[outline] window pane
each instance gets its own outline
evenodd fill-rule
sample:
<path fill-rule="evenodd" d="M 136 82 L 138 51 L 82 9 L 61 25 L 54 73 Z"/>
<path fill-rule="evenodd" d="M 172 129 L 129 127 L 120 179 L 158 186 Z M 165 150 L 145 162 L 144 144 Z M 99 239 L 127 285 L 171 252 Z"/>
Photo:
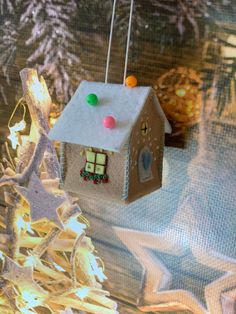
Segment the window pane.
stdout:
<path fill-rule="evenodd" d="M 105 154 L 97 153 L 96 162 L 97 164 L 104 165 L 106 164 L 106 155 Z"/>
<path fill-rule="evenodd" d="M 95 156 L 96 154 L 95 153 L 90 151 L 86 151 L 86 158 L 88 162 L 90 162 L 94 163 L 95 161 Z"/>
<path fill-rule="evenodd" d="M 95 173 L 98 174 L 99 174 L 103 175 L 105 172 L 105 167 L 101 165 L 96 165 L 95 169 Z"/>
<path fill-rule="evenodd" d="M 91 163 L 87 162 L 86 163 L 85 170 L 89 172 L 92 172 L 93 174 L 94 170 L 95 165 Z"/>

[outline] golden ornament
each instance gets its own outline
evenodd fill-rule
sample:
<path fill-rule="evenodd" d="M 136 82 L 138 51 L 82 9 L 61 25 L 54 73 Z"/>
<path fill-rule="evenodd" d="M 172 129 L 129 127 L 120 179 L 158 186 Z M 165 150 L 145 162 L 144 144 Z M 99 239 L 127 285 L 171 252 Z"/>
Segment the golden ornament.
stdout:
<path fill-rule="evenodd" d="M 201 91 L 202 81 L 199 74 L 194 70 L 190 68 L 184 67 L 179 67 L 170 70 L 158 78 L 155 86 L 156 92 L 162 107 L 168 119 L 174 123 L 181 125 L 193 125 L 200 121 L 200 112 L 202 100 L 202 93 Z"/>

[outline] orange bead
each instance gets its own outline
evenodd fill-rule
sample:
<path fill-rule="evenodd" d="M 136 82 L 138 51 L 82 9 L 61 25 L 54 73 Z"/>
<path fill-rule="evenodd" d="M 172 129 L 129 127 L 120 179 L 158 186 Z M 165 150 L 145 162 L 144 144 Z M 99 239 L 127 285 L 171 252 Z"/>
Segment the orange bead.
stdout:
<path fill-rule="evenodd" d="M 127 77 L 125 81 L 127 87 L 131 87 L 132 88 L 136 86 L 137 84 L 137 80 L 135 76 L 131 75 Z"/>

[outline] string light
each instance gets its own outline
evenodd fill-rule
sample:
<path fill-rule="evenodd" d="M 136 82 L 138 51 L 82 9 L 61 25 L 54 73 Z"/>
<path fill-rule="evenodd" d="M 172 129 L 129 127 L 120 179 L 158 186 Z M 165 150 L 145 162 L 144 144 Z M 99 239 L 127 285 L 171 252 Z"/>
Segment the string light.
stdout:
<path fill-rule="evenodd" d="M 21 308 L 20 310 L 22 314 L 35 314 L 35 312 L 33 312 L 30 310 L 26 308 Z"/>
<path fill-rule="evenodd" d="M 39 81 L 37 75 L 36 77 L 35 75 L 31 77 L 32 81 L 32 82 L 29 87 L 30 90 L 33 95 L 36 95 L 37 100 L 40 102 L 42 102 L 48 99 L 48 95 L 45 90 L 45 86 Z"/>
<path fill-rule="evenodd" d="M 45 311 L 41 308 L 47 308 L 51 313 L 58 312 L 58 305 L 47 304 L 50 299 L 50 295 L 59 296 L 60 291 L 50 291 L 61 289 L 62 285 L 53 284 L 56 282 L 60 282 L 63 277 L 59 272 L 66 272 L 65 279 L 70 276 L 71 267 L 64 266 L 69 262 L 69 258 L 66 252 L 62 252 L 59 256 L 65 263 L 60 263 L 65 269 L 53 261 L 51 256 L 46 254 L 44 260 L 39 256 L 29 255 L 34 253 L 33 247 L 49 234 L 46 227 L 45 232 L 31 230 L 31 222 L 28 213 L 31 210 L 25 204 L 26 200 L 20 197 L 15 207 L 16 215 L 12 225 L 18 234 L 19 241 L 23 237 L 23 241 L 29 243 L 25 249 L 21 249 L 21 243 L 18 243 L 19 247 L 19 254 L 13 259 L 21 268 L 30 267 L 30 277 L 27 268 L 22 276 L 22 283 L 16 273 L 15 278 L 11 279 L 12 287 L 15 295 L 11 294 L 15 299 L 18 312 L 24 314 L 35 314 L 39 311 Z M 26 127 L 25 119 L 25 106 L 21 104 L 22 98 L 16 106 L 10 119 L 8 125 L 10 132 L 9 138 L 11 139 L 12 147 L 15 149 L 19 145 L 18 149 L 26 148 L 23 143 L 31 141 L 32 131 L 29 136 L 22 136 L 18 133 Z M 76 239 L 75 235 L 81 236 L 86 228 L 87 221 L 80 216 L 80 218 L 70 218 L 65 228 L 67 228 L 75 233 L 72 237 L 69 231 L 68 240 L 72 242 L 72 238 Z M 43 81 L 39 82 L 35 77 L 32 80 L 32 84 L 28 86 L 27 94 L 31 88 L 33 93 L 37 98 L 35 106 L 40 105 L 39 101 L 47 98 L 49 93 L 44 93 L 45 86 Z M 91 291 L 94 291 L 89 287 L 80 286 L 79 281 L 75 278 L 76 287 L 69 291 L 74 294 L 75 301 L 79 304 L 77 308 L 80 308 L 81 301 L 91 294 L 91 300 L 93 297 Z M 104 275 L 96 263 L 96 259 L 94 257 L 94 264 L 90 267 L 89 258 L 85 258 L 85 278 L 89 278 L 89 274 L 86 270 L 86 266 L 90 268 L 90 272 L 94 272 L 96 276 L 102 279 Z M 24 107 L 24 112 L 22 120 L 14 125 L 10 125 L 12 118 L 20 104 Z M 84 303 L 82 307 L 90 309 L 92 307 L 96 313 L 99 312 L 102 306 L 90 301 L 89 304 Z M 86 255 L 89 254 L 92 246 L 91 239 L 87 238 L 88 244 L 86 249 L 84 246 L 76 247 L 76 252 L 81 249 Z M 67 300 L 65 294 L 59 307 L 66 306 L 66 312 L 69 311 L 67 306 L 70 299 Z M 77 253 L 73 255 L 70 261 L 76 264 Z M 0 259 L 5 262 L 5 257 L 4 253 L 0 251 Z M 25 231 L 34 234 L 37 238 L 25 235 Z M 37 126 L 33 123 L 30 128 L 37 131 Z M 66 243 L 67 238 L 63 239 L 59 236 L 59 241 L 63 241 Z M 48 110 L 45 105 L 42 110 Z M 49 247 L 53 241 L 46 246 Z M 52 278 L 49 274 L 53 272 Z M 111 313 L 116 312 L 111 309 Z M 46 264 L 50 264 L 48 268 Z M 51 279 L 46 279 L 48 277 Z"/>
<path fill-rule="evenodd" d="M 28 267 L 32 266 L 35 267 L 38 263 L 38 258 L 36 256 L 30 255 L 31 256 L 27 256 L 24 263 L 24 266 L 28 266 Z"/>
<path fill-rule="evenodd" d="M 4 255 L 2 251 L 0 251 L 0 260 L 4 261 L 5 259 Z"/>
<path fill-rule="evenodd" d="M 78 222 L 78 221 L 75 217 L 71 217 L 73 218 L 70 218 L 66 225 L 67 230 L 68 229 L 70 229 L 74 232 L 79 235 L 81 235 L 86 227 L 86 225 L 82 223 Z"/>
<path fill-rule="evenodd" d="M 16 105 L 14 109 L 8 122 L 8 126 L 10 133 L 8 137 L 6 138 L 10 139 L 11 143 L 13 149 L 16 149 L 19 144 L 19 136 L 18 132 L 19 132 L 25 129 L 26 125 L 25 120 L 26 108 L 24 104 L 22 103 L 23 99 L 24 98 L 21 98 Z M 12 126 L 10 126 L 11 121 L 17 109 L 20 105 L 23 107 L 23 117 L 21 121 L 16 123 Z"/>
<path fill-rule="evenodd" d="M 57 118 L 53 117 L 50 117 L 49 122 L 50 122 L 50 126 L 53 127 L 57 121 Z"/>
<path fill-rule="evenodd" d="M 26 231 L 32 234 L 33 236 L 34 232 L 31 227 L 31 223 L 29 222 L 25 222 L 26 227 Z"/>
<path fill-rule="evenodd" d="M 25 229 L 25 223 L 24 219 L 20 216 L 18 216 L 15 223 L 16 223 L 16 225 L 17 229 L 21 230 Z"/>
<path fill-rule="evenodd" d="M 41 305 L 41 300 L 39 300 L 38 296 L 26 290 L 23 290 L 21 294 L 22 298 L 26 303 L 26 308 L 31 308 Z"/>
<path fill-rule="evenodd" d="M 107 279 L 107 278 L 103 272 L 103 271 L 102 267 L 99 267 L 95 256 L 93 254 L 89 253 L 88 255 L 89 259 L 93 272 L 93 274 L 97 277 L 100 282 L 102 282 Z"/>
<path fill-rule="evenodd" d="M 87 287 L 81 287 L 83 288 L 78 288 L 75 293 L 76 297 L 77 296 L 82 300 L 88 296 L 90 289 Z"/>
<path fill-rule="evenodd" d="M 19 231 L 24 230 L 22 231 L 28 232 L 32 234 L 34 234 L 34 232 L 31 228 L 31 226 L 30 222 L 25 221 L 22 216 L 18 216 L 16 219 L 16 226 Z"/>
<path fill-rule="evenodd" d="M 66 270 L 56 263 L 54 262 L 52 263 L 57 270 L 62 272 L 66 272 Z"/>
<path fill-rule="evenodd" d="M 15 149 L 16 149 L 19 144 L 19 139 L 18 132 L 24 130 L 26 126 L 26 124 L 24 120 L 22 120 L 18 123 L 14 124 L 14 126 L 10 127 L 9 128 L 10 133 L 8 137 L 7 137 L 11 142 L 12 148 Z"/>

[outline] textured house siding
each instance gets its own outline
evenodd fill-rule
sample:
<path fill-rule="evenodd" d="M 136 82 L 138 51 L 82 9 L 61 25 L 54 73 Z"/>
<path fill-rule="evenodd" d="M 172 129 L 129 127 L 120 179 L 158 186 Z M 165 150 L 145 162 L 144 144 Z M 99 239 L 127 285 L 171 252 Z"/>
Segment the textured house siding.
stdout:
<path fill-rule="evenodd" d="M 154 103 L 152 94 L 150 94 L 136 124 L 133 129 L 131 138 L 130 159 L 130 173 L 129 196 L 128 200 L 134 200 L 140 197 L 161 187 L 162 173 L 162 164 L 163 150 L 164 140 L 163 136 L 164 132 L 164 121 L 160 118 Z M 145 182 L 141 182 L 139 176 L 138 162 L 140 151 L 145 147 L 149 147 L 152 154 L 152 165 L 151 169 L 152 175 L 152 179 Z M 141 133 L 141 128 L 143 123 L 147 123 L 147 133 L 144 137 Z"/>

